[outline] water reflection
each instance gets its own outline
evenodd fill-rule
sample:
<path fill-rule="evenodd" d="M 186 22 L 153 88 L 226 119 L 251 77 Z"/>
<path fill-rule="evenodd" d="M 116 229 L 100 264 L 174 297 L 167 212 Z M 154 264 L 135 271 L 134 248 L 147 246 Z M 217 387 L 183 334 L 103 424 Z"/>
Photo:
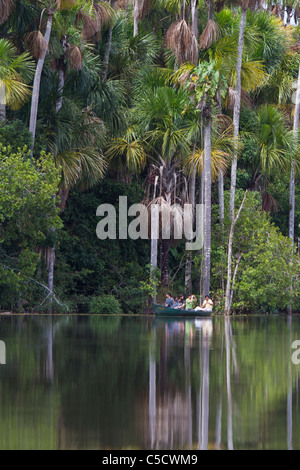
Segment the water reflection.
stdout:
<path fill-rule="evenodd" d="M 0 338 L 6 345 L 6 365 L 0 365 L 0 449 L 80 448 L 121 449 L 300 449 L 299 367 L 291 363 L 291 343 L 300 337 L 300 319 L 296 317 L 221 317 L 173 320 L 137 317 L 25 316 L 21 317 L 0 317 Z"/>

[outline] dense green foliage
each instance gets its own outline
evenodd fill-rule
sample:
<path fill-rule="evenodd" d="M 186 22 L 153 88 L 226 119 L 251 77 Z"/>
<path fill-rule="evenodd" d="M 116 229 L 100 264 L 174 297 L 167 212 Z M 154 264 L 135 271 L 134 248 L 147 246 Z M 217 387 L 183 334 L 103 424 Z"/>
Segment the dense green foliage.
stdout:
<path fill-rule="evenodd" d="M 61 228 L 61 222 L 56 204 L 56 198 L 60 177 L 59 172 L 55 167 L 51 155 L 42 154 L 40 158 L 33 161 L 31 160 L 25 147 L 23 152 L 12 153 L 10 149 L 1 146 L 0 161 L 0 232 L 1 236 L 0 243 L 1 257 L 0 272 L 1 306 L 5 308 L 18 308 L 22 310 L 34 302 L 35 277 L 40 259 L 36 248 L 46 243 L 47 237 L 49 238 L 52 227 Z"/>
<path fill-rule="evenodd" d="M 237 49 L 241 15 L 238 8 L 211 2 L 214 9 L 214 22 L 209 24 L 206 2 L 196 1 L 198 37 L 191 35 L 192 4 L 182 11 L 178 1 L 141 2 L 139 16 L 135 16 L 134 3 L 65 1 L 50 3 L 48 11 L 40 1 L 18 0 L 7 4 L 0 16 L 0 70 L 7 97 L 1 105 L 0 141 L 1 145 L 0 189 L 1 255 L 1 308 L 24 311 L 47 310 L 47 285 L 53 298 L 52 311 L 90 312 L 91 299 L 113 296 L 124 313 L 142 313 L 157 289 L 158 301 L 163 301 L 167 289 L 177 294 L 198 293 L 203 275 L 204 249 L 187 254 L 184 240 L 159 241 L 157 272 L 161 273 L 161 285 L 157 286 L 151 277 L 149 240 L 99 240 L 96 235 L 96 208 L 102 204 L 113 204 L 118 215 L 119 195 L 128 196 L 128 206 L 143 201 L 148 208 L 153 204 L 170 206 L 175 202 L 181 207 L 192 200 L 203 202 L 203 188 L 205 104 L 211 118 L 212 224 L 210 289 L 217 311 L 223 311 L 227 270 L 228 238 L 231 224 L 228 214 L 231 159 L 238 152 L 236 210 L 247 188 L 247 201 L 234 232 L 232 271 L 241 257 L 236 276 L 232 308 L 236 312 L 273 312 L 300 309 L 299 281 L 300 191 L 296 183 L 295 197 L 294 244 L 289 240 L 290 178 L 292 161 L 299 179 L 300 157 L 298 141 L 293 130 L 295 87 L 300 61 L 297 46 L 298 26 L 284 25 L 281 19 L 267 9 L 247 12 L 241 75 L 241 105 L 239 137 L 233 139 L 232 117 L 235 99 Z M 37 102 L 30 97 L 30 87 L 37 92 L 37 70 L 42 65 Z M 224 221 L 221 215 L 220 172 L 224 179 Z M 34 112 L 37 117 L 35 134 L 28 131 Z M 53 15 L 48 49 L 43 41 Z M 187 287 L 188 264 L 191 263 L 191 284 Z"/>

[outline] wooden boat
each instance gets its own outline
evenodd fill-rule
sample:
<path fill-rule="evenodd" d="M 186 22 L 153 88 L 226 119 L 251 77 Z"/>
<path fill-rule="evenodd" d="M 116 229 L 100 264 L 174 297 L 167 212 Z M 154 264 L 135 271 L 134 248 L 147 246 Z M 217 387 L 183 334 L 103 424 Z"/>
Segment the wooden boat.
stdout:
<path fill-rule="evenodd" d="M 155 314 L 155 315 L 160 316 L 168 316 L 179 317 L 183 316 L 198 317 L 207 317 L 211 315 L 213 311 L 197 310 L 190 310 L 178 309 L 167 307 L 154 303 L 152 303 Z"/>

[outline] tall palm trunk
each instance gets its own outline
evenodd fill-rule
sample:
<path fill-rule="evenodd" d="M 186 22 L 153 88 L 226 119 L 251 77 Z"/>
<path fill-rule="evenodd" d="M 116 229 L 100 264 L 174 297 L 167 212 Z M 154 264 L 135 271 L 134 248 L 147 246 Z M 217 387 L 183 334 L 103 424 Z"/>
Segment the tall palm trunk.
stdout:
<path fill-rule="evenodd" d="M 218 190 L 219 210 L 219 216 L 221 225 L 223 225 L 224 219 L 224 180 L 223 171 L 221 170 L 219 170 L 218 181 Z"/>
<path fill-rule="evenodd" d="M 198 21 L 197 8 L 198 0 L 191 0 L 191 7 L 192 25 L 192 31 L 195 36 L 196 39 L 198 39 L 198 28 L 197 19 Z"/>
<path fill-rule="evenodd" d="M 158 248 L 159 226 L 159 213 L 158 208 L 154 207 L 151 213 L 151 243 L 150 264 L 151 270 L 150 275 L 155 279 L 158 262 Z M 156 196 L 156 191 L 158 176 L 155 176 L 153 196 L 153 201 Z M 156 290 L 152 301 L 156 302 Z"/>
<path fill-rule="evenodd" d="M 6 120 L 6 105 L 2 103 L 0 103 L 0 122 L 5 122 Z"/>
<path fill-rule="evenodd" d="M 234 137 L 239 137 L 240 106 L 241 102 L 241 74 L 242 60 L 244 40 L 245 28 L 246 22 L 247 8 L 242 8 L 240 24 L 239 37 L 237 58 L 236 69 L 236 94 L 234 106 L 233 115 Z M 233 160 L 231 170 L 231 183 L 230 194 L 229 213 L 232 220 L 234 218 L 235 196 L 236 185 L 237 167 L 237 152 L 236 150 Z"/>
<path fill-rule="evenodd" d="M 138 3 L 139 0 L 134 0 L 133 13 L 133 37 L 136 37 L 138 34 L 138 16 L 139 12 Z"/>
<path fill-rule="evenodd" d="M 64 72 L 63 70 L 59 70 L 58 73 L 58 90 L 59 96 L 57 100 L 56 101 L 56 113 L 58 113 L 62 107 L 63 101 L 63 92 L 65 80 L 64 76 Z"/>
<path fill-rule="evenodd" d="M 112 38 L 112 33 L 113 27 L 111 26 L 108 31 L 108 36 L 106 46 L 106 48 L 103 60 L 102 69 L 101 81 L 106 81 L 107 79 L 108 69 L 110 54 L 111 50 Z"/>
<path fill-rule="evenodd" d="M 204 248 L 203 279 L 203 283 L 204 295 L 208 295 L 210 291 L 210 271 L 211 249 L 211 115 L 205 119 L 204 138 L 204 202 L 205 206 L 204 211 L 205 216 L 204 223 Z M 210 115 L 210 109 L 209 112 Z"/>
<path fill-rule="evenodd" d="M 47 51 L 46 49 L 41 58 L 38 60 L 35 73 L 32 93 L 31 108 L 30 117 L 29 130 L 32 135 L 32 139 L 31 154 L 33 154 L 35 140 L 36 126 L 38 109 L 39 95 L 41 78 L 42 72 Z M 53 16 L 54 11 L 48 9 L 48 17 L 45 35 L 45 39 L 48 47 L 49 42 L 51 33 Z"/>
<path fill-rule="evenodd" d="M 294 239 L 294 233 L 295 211 L 295 172 L 294 163 L 292 160 L 290 179 L 290 185 L 289 202 L 290 206 L 289 219 L 289 236 L 293 243 Z M 294 117 L 293 128 L 295 139 L 298 140 L 299 124 L 300 100 L 300 67 L 299 65 L 298 78 L 296 98 Z"/>
<path fill-rule="evenodd" d="M 187 296 L 191 294 L 192 292 L 192 263 L 193 259 L 191 250 L 187 253 L 187 257 L 185 267 L 185 295 Z M 196 177 L 196 170 L 197 169 L 193 168 L 190 178 L 189 199 L 189 201 L 192 206 L 192 226 L 194 225 L 195 211 L 195 199 Z M 195 153 L 196 144 L 195 142 L 194 147 L 194 151 Z"/>
<path fill-rule="evenodd" d="M 161 242 L 161 282 L 163 286 L 168 286 L 169 282 L 169 256 L 170 240 L 166 239 L 162 239 Z"/>
<path fill-rule="evenodd" d="M 107 78 L 109 61 L 111 49 L 112 41 L 112 36 L 113 26 L 111 25 L 108 31 L 108 35 L 106 45 L 102 66 L 102 71 L 101 80 L 106 82 Z M 115 1 L 111 1 L 113 2 L 109 2 L 114 10 L 115 5 Z"/>

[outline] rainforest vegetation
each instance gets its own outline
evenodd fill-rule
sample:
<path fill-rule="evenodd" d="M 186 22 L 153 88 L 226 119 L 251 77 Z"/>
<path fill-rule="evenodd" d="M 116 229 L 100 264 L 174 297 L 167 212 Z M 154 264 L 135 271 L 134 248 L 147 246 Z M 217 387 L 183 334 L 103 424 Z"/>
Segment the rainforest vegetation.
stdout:
<path fill-rule="evenodd" d="M 300 172 L 299 122 L 300 100 L 300 3 L 295 0 L 262 3 L 253 0 L 122 0 L 109 2 L 77 0 L 0 0 L 0 309 L 21 312 L 141 313 L 149 310 L 151 300 L 163 301 L 167 290 L 175 294 L 196 294 L 200 300 L 209 292 L 214 301 L 214 311 L 222 313 L 271 313 L 300 311 L 300 192 L 298 183 Z M 127 196 L 129 205 L 143 202 L 146 207 L 174 208 L 169 240 L 162 239 L 162 228 L 158 222 L 159 240 L 101 239 L 96 237 L 97 206 L 111 203 L 118 212 L 119 196 Z M 174 217 L 181 217 L 186 203 L 191 204 L 194 223 L 196 204 L 203 204 L 203 247 L 198 250 L 186 250 L 186 240 L 177 240 L 172 230 Z"/>

